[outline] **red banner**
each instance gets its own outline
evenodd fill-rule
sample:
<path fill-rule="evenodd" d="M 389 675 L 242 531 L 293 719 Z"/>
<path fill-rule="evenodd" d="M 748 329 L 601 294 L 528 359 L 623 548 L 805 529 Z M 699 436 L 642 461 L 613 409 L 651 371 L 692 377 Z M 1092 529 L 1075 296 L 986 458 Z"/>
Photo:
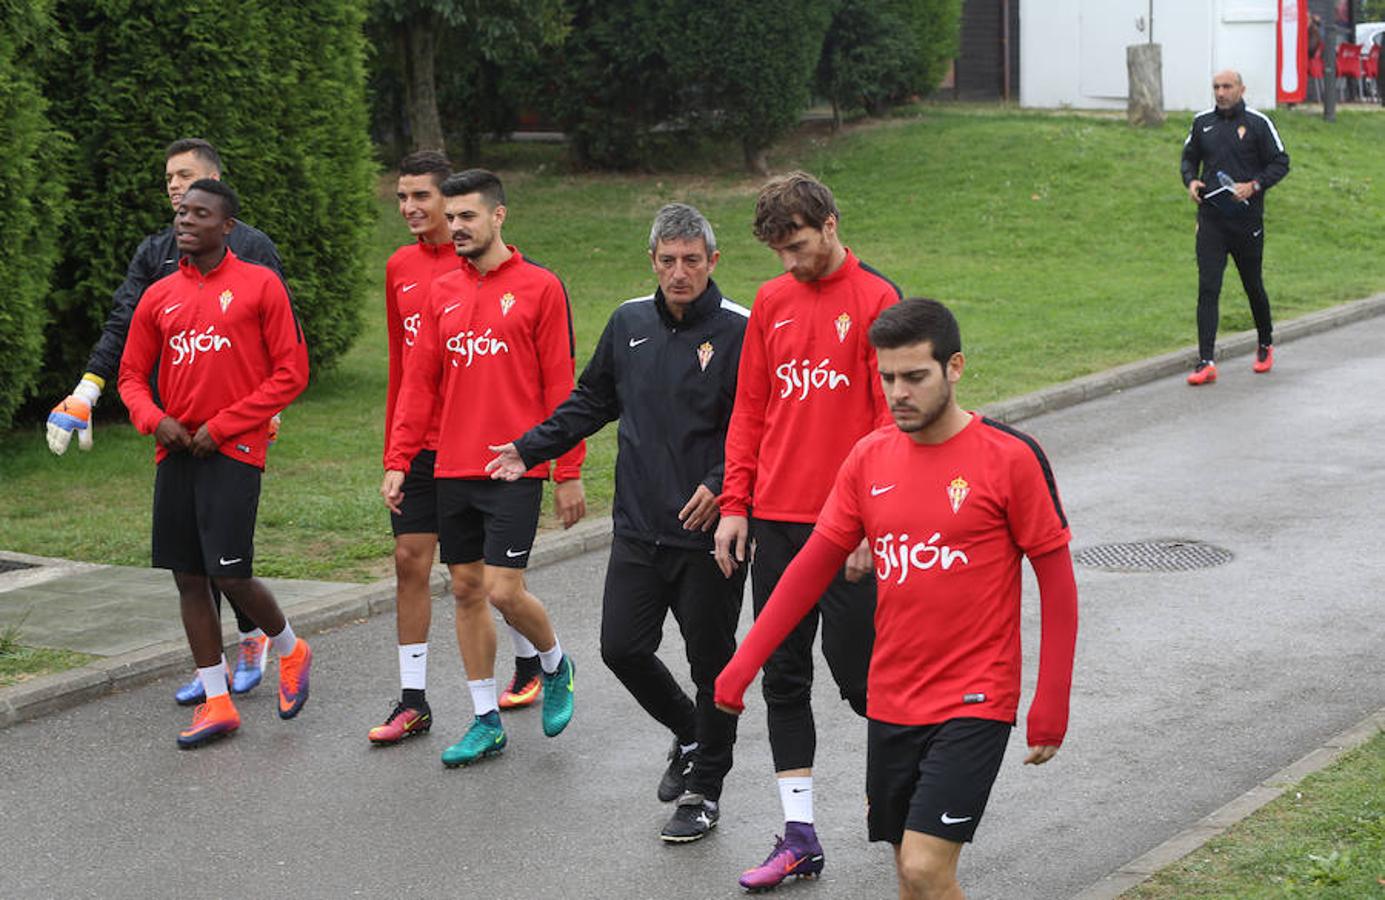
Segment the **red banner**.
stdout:
<path fill-rule="evenodd" d="M 1306 98 L 1307 73 L 1307 35 L 1308 13 L 1306 0 L 1279 0 L 1279 7 L 1277 27 L 1277 64 L 1276 99 L 1278 103 L 1301 103 Z"/>

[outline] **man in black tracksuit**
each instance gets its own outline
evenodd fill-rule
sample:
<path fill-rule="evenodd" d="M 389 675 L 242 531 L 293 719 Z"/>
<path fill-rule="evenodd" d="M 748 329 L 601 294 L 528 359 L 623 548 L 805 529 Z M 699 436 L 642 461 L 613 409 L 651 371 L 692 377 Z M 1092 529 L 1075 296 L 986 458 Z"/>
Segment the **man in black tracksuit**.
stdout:
<path fill-rule="evenodd" d="M 1263 194 L 1289 172 L 1289 157 L 1271 120 L 1261 113 L 1246 107 L 1242 99 L 1245 88 L 1240 74 L 1230 70 L 1217 73 L 1212 81 L 1216 106 L 1195 116 L 1182 152 L 1181 173 L 1191 199 L 1199 205 L 1196 249 L 1199 277 L 1197 316 L 1200 361 L 1187 382 L 1196 386 L 1217 380 L 1214 353 L 1219 314 L 1218 301 L 1228 252 L 1234 259 L 1255 320 L 1259 344 L 1252 370 L 1258 373 L 1268 372 L 1273 364 L 1271 311 L 1262 280 L 1264 235 Z M 1226 183 L 1231 196 L 1218 203 L 1203 196 L 1220 188 Z"/>
<path fill-rule="evenodd" d="M 115 290 L 112 306 L 101 335 L 92 350 L 85 372 L 71 394 L 57 404 L 48 417 L 46 436 L 50 450 L 59 456 L 65 453 L 75 432 L 81 450 L 91 450 L 93 425 L 90 414 L 107 382 L 117 376 L 132 316 L 145 290 L 153 283 L 177 271 L 180 255 L 172 225 L 144 238 L 128 265 L 125 281 Z M 212 144 L 196 137 L 176 140 L 165 151 L 165 178 L 167 195 L 175 213 L 188 186 L 202 178 L 220 179 L 223 167 L 220 156 Z M 268 642 L 253 621 L 232 604 L 237 617 L 241 647 L 232 682 L 233 693 L 245 693 L 257 685 L 262 675 Z M 282 264 L 275 245 L 264 233 L 238 220 L 226 239 L 226 244 L 239 258 L 270 268 L 283 279 Z M 191 680 L 174 691 L 176 701 L 183 705 L 201 703 L 205 695 L 195 672 Z"/>
<path fill-rule="evenodd" d="M 739 359 L 749 310 L 723 298 L 711 276 L 718 258 L 713 231 L 704 217 L 689 205 L 673 204 L 660 209 L 650 234 L 650 255 L 660 287 L 652 296 L 629 300 L 615 310 L 573 392 L 548 418 L 511 444 L 491 448 L 500 454 L 487 468 L 495 478 L 518 477 L 536 463 L 555 458 L 611 421 L 619 419 L 612 543 L 603 599 L 601 646 L 604 661 L 646 711 L 674 734 L 675 742 L 657 795 L 679 805 L 660 836 L 671 843 L 698 840 L 717 824 L 722 783 L 731 766 L 736 721 L 714 707 L 714 679 L 733 654 L 744 584 L 744 568 L 728 580 L 715 563 L 711 532 L 718 518 L 716 499 L 722 488 L 725 437 L 735 395 Z M 657 655 L 666 613 L 671 609 L 680 624 L 697 699 L 689 698 Z"/>

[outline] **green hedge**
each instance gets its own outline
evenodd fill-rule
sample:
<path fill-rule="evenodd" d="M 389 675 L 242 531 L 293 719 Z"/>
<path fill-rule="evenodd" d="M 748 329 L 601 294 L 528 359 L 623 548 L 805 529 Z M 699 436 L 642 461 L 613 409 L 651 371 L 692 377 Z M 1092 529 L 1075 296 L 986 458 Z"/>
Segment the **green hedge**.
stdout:
<path fill-rule="evenodd" d="M 45 85 L 55 123 L 73 135 L 76 149 L 70 180 L 75 213 L 66 218 L 62 232 L 63 256 L 50 295 L 45 390 L 64 393 L 78 375 L 109 311 L 110 297 L 140 239 L 172 221 L 163 187 L 163 148 L 176 137 L 201 136 L 215 143 L 226 162 L 225 179 L 241 193 L 244 219 L 269 234 L 278 245 L 306 334 L 314 368 L 328 366 L 346 350 L 360 329 L 364 281 L 363 253 L 370 223 L 373 169 L 368 140 L 362 57 L 364 0 L 305 0 L 292 4 L 255 0 L 227 4 L 205 0 L 57 0 L 56 17 L 67 46 Z"/>
<path fill-rule="evenodd" d="M 52 224 L 67 214 L 63 158 L 67 145 L 51 126 L 35 72 L 45 61 L 36 56 L 36 47 L 51 46 L 54 36 L 47 0 L 0 0 L 0 119 L 5 125 L 0 131 L 0 255 L 0 428 L 8 427 L 14 413 L 35 386 L 42 362 L 44 303 L 50 272 L 57 258 L 58 239 Z"/>

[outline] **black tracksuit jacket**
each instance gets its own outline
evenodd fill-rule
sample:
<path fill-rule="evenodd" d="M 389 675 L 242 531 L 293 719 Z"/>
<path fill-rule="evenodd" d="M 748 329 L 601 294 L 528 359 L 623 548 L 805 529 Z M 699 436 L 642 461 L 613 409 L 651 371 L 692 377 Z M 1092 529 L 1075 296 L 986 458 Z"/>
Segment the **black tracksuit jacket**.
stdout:
<path fill-rule="evenodd" d="M 591 358 L 572 393 L 548 419 L 528 431 L 515 444 L 527 467 L 558 456 L 614 419 L 619 421 L 612 531 L 618 536 L 680 548 L 701 550 L 713 548 L 712 533 L 685 531 L 677 516 L 700 483 L 719 495 L 724 471 L 724 444 L 735 395 L 739 361 L 749 310 L 723 298 L 714 281 L 709 281 L 706 291 L 689 305 L 682 322 L 671 317 L 662 292 L 624 302 L 611 316 Z"/>
<path fill-rule="evenodd" d="M 1219 187 L 1216 171 L 1224 171 L 1236 182 L 1259 182 L 1261 190 L 1250 197 L 1247 218 L 1258 220 L 1263 217 L 1263 194 L 1289 172 L 1289 157 L 1272 122 L 1263 113 L 1247 108 L 1242 100 L 1224 112 L 1214 108 L 1195 116 L 1182 152 L 1181 171 L 1184 187 L 1195 179 L 1203 181 L 1209 191 Z M 1222 215 L 1205 202 L 1199 208 L 1199 215 Z"/>
<path fill-rule="evenodd" d="M 140 244 L 130 262 L 125 279 L 115 292 L 112 307 L 100 337 L 93 349 L 85 370 L 103 378 L 108 384 L 113 383 L 118 371 L 131 319 L 142 295 L 151 284 L 178 270 L 179 253 L 172 226 L 163 231 L 147 236 Z M 281 260 L 274 244 L 264 233 L 242 222 L 238 222 L 227 237 L 227 245 L 241 259 L 271 268 L 283 279 Z"/>

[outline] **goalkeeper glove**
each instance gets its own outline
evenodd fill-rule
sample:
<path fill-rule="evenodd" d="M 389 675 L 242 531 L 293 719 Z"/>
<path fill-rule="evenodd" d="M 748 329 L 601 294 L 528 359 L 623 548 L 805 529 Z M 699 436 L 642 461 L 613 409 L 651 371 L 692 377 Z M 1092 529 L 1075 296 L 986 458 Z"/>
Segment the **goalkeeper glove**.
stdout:
<path fill-rule="evenodd" d="M 47 440 L 50 450 L 57 455 L 63 455 L 68 447 L 74 432 L 77 433 L 79 450 L 89 451 L 93 443 L 91 420 L 91 409 L 95 406 L 104 386 L 104 379 L 87 372 L 69 396 L 60 401 L 49 414 L 47 421 Z"/>

